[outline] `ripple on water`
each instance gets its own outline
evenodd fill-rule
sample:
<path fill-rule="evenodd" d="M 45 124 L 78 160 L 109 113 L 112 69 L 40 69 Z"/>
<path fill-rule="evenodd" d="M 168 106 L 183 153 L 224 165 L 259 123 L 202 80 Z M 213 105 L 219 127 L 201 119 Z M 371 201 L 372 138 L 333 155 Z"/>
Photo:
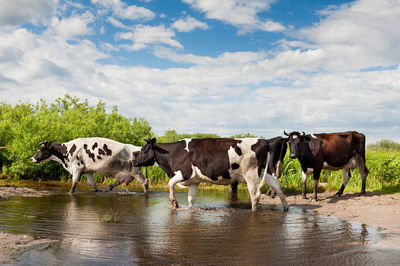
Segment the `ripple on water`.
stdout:
<path fill-rule="evenodd" d="M 74 195 L 61 193 L 38 198 L 15 198 L 5 201 L 0 201 L 0 231 L 29 234 L 41 237 L 58 239 L 59 243 L 43 250 L 32 250 L 25 253 L 20 259 L 20 263 L 73 264 L 125 265 L 130 264 L 296 264 L 388 264 L 400 261 L 400 254 L 394 251 L 370 249 L 368 244 L 383 237 L 376 229 L 354 222 L 345 222 L 338 219 L 293 207 L 287 212 L 283 212 L 280 205 L 261 205 L 257 212 L 251 212 L 247 194 L 240 195 L 238 201 L 230 202 L 227 193 L 198 193 L 195 207 L 187 208 L 186 193 L 176 193 L 181 207 L 175 210 L 171 209 L 169 205 L 168 194 L 164 192 L 151 192 L 148 198 L 139 192 L 95 193 L 80 192 Z"/>

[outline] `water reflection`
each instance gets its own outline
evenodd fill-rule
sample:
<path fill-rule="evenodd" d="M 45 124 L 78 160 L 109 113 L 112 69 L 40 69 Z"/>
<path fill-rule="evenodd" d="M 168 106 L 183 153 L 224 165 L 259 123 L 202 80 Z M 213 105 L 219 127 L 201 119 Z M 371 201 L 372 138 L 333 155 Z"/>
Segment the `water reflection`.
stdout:
<path fill-rule="evenodd" d="M 60 239 L 59 244 L 46 250 L 26 252 L 21 259 L 21 263 L 74 264 L 124 265 L 141 264 L 297 264 L 352 264 L 367 263 L 371 264 L 388 263 L 400 260 L 400 256 L 393 252 L 372 251 L 366 248 L 367 243 L 378 239 L 382 236 L 374 229 L 358 223 L 343 222 L 335 218 L 316 214 L 310 211 L 292 207 L 288 212 L 283 212 L 280 206 L 263 205 L 256 213 L 251 212 L 247 194 L 239 195 L 238 201 L 229 202 L 227 193 L 198 193 L 198 207 L 193 209 L 183 208 L 176 210 L 170 210 L 167 192 L 152 192 L 148 198 L 141 193 L 80 193 L 72 195 L 65 193 L 38 198 L 17 198 L 7 201 L 0 201 L 0 231 L 32 234 L 37 236 Z M 186 198 L 186 193 L 177 193 L 178 201 L 184 203 Z M 109 212 L 116 215 L 110 219 L 103 218 Z"/>

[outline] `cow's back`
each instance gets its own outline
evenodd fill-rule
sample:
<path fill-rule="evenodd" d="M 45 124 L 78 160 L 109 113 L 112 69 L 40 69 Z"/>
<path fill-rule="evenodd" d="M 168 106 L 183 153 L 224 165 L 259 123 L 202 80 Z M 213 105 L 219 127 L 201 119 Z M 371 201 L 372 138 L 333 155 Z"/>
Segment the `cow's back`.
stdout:
<path fill-rule="evenodd" d="M 327 133 L 315 134 L 322 142 L 322 147 L 323 157 L 325 162 L 332 166 L 341 166 L 345 164 L 365 147 L 365 136 L 362 134 L 355 131 L 350 131 L 346 132 L 332 133 Z"/>
<path fill-rule="evenodd" d="M 133 152 L 140 151 L 140 147 L 128 144 L 124 144 L 116 141 L 104 138 L 78 138 L 65 144 L 69 147 L 69 155 L 71 160 L 77 160 L 77 163 L 84 165 L 83 172 L 96 172 L 100 174 L 111 176 L 119 172 L 124 169 L 131 172 L 132 166 L 132 161 L 134 158 Z M 75 152 L 71 151 L 75 150 Z"/>

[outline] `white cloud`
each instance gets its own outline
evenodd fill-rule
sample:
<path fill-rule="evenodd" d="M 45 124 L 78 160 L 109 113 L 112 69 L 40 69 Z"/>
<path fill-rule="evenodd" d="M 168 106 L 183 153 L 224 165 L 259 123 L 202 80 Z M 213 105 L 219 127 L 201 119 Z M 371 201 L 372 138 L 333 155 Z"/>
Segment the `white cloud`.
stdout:
<path fill-rule="evenodd" d="M 129 27 L 125 25 L 121 22 L 112 17 L 108 17 L 107 20 L 110 23 L 115 27 L 119 28 L 128 29 Z"/>
<path fill-rule="evenodd" d="M 154 18 L 155 17 L 155 13 L 148 9 L 143 7 L 141 7 L 134 5 L 128 5 L 120 0 L 91 0 L 92 3 L 111 9 L 113 13 L 114 14 L 118 17 L 123 19 L 138 20 L 150 20 Z"/>
<path fill-rule="evenodd" d="M 76 36 L 83 35 L 89 35 L 94 34 L 94 31 L 87 25 L 94 21 L 94 16 L 88 11 L 80 16 L 74 16 L 60 19 L 54 16 L 51 22 L 51 28 L 48 29 L 49 33 L 55 31 L 57 35 L 66 39 L 70 39 Z"/>
<path fill-rule="evenodd" d="M 308 28 L 301 29 L 295 36 L 301 39 L 305 39 L 310 43 L 325 51 L 329 57 L 325 64 L 327 69 L 344 70 L 353 70 L 378 66 L 388 66 L 398 64 L 400 60 L 400 28 L 396 26 L 400 23 L 400 2 L 388 0 L 360 0 L 339 7 L 334 9 L 330 8 L 321 13 L 327 17 L 321 20 L 318 24 Z"/>
<path fill-rule="evenodd" d="M 173 28 L 179 31 L 180 32 L 189 32 L 197 28 L 205 30 L 207 30 L 209 27 L 206 23 L 199 21 L 196 19 L 192 17 L 188 16 L 188 17 L 181 19 L 175 21 L 171 26 Z"/>
<path fill-rule="evenodd" d="M 176 36 L 173 30 L 169 29 L 162 25 L 156 26 L 136 25 L 132 31 L 128 32 L 119 33 L 115 36 L 120 39 L 129 40 L 133 42 L 133 44 L 125 47 L 132 50 L 141 50 L 153 45 L 166 45 L 177 48 L 183 48 L 182 44 L 181 44 L 173 38 Z"/>
<path fill-rule="evenodd" d="M 54 13 L 55 13 L 58 2 L 58 0 L 14 0 L 11 1 L 7 0 L 0 0 L 0 26 L 5 27 L 17 27 L 25 23 L 31 23 L 36 25 L 41 24 L 46 24 Z"/>
<path fill-rule="evenodd" d="M 182 1 L 205 13 L 207 18 L 220 20 L 239 28 L 239 33 L 243 33 L 256 30 L 271 31 L 281 31 L 286 30 L 284 26 L 277 22 L 273 22 L 272 20 L 262 21 L 258 18 L 257 14 L 261 12 L 269 10 L 270 6 L 276 0 L 254 0 L 250 1 L 244 0 L 222 0 L 218 1 L 210 0 L 184 0 Z"/>

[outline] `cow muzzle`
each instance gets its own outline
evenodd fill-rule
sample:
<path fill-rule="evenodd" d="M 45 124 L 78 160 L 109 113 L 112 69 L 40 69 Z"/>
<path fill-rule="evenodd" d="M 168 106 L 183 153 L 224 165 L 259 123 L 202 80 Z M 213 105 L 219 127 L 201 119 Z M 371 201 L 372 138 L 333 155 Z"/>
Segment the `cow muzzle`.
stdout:
<path fill-rule="evenodd" d="M 297 158 L 297 155 L 293 153 L 290 153 L 289 158 L 293 159 Z"/>
<path fill-rule="evenodd" d="M 38 162 L 33 156 L 31 159 L 31 161 L 35 163 Z"/>

